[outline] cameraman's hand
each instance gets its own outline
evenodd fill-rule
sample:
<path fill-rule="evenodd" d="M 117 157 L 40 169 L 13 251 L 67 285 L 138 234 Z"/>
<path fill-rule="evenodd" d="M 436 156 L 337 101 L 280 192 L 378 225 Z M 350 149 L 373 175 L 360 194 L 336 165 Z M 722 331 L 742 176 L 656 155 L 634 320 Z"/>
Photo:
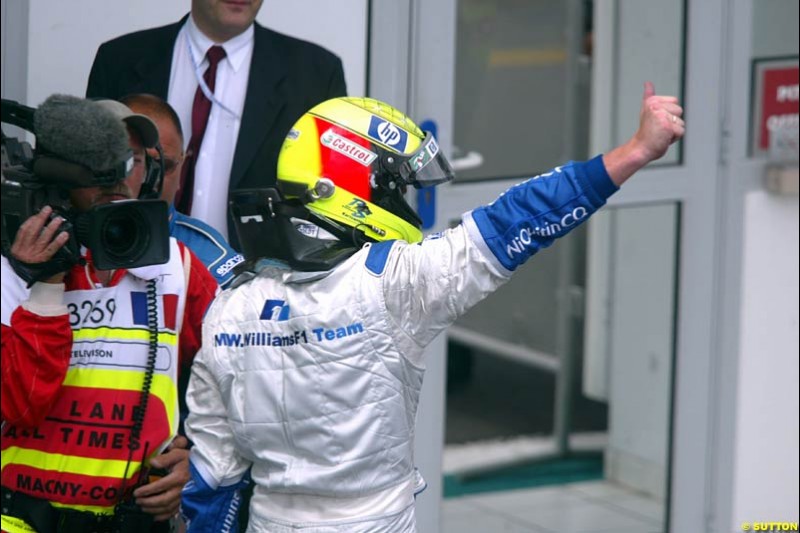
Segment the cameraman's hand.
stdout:
<path fill-rule="evenodd" d="M 23 263 L 34 264 L 43 263 L 51 259 L 56 253 L 69 239 L 69 233 L 63 231 L 59 233 L 59 228 L 65 219 L 56 217 L 48 223 L 48 219 L 52 213 L 52 207 L 44 206 L 39 213 L 28 218 L 20 227 L 10 250 L 12 256 Z M 42 281 L 49 283 L 61 283 L 66 273 L 62 272 Z"/>
<path fill-rule="evenodd" d="M 185 437 L 179 436 L 174 439 L 165 452 L 151 460 L 150 464 L 151 468 L 166 469 L 170 473 L 162 478 L 142 486 L 135 490 L 133 494 L 136 499 L 136 503 L 146 512 L 153 515 L 156 521 L 167 520 L 176 514 L 180 508 L 181 492 L 184 486 L 189 480 L 189 458 L 188 441 Z"/>

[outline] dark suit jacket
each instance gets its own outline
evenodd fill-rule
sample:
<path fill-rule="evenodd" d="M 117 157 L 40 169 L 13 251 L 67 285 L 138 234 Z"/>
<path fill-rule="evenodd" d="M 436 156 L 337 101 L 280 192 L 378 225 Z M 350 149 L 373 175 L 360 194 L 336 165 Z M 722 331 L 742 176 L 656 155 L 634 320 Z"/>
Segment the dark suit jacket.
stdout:
<path fill-rule="evenodd" d="M 275 185 L 278 154 L 285 136 L 293 124 L 311 107 L 330 98 L 347 95 L 341 59 L 320 46 L 279 33 L 255 24 L 253 56 L 240 129 L 234 156 L 228 192 L 239 188 L 269 187 Z M 93 63 L 87 89 L 87 96 L 117 99 L 132 93 L 149 93 L 167 99 L 173 50 L 178 33 L 187 17 L 177 23 L 124 35 L 101 45 Z M 229 211 L 228 220 L 228 236 L 232 245 L 239 250 L 235 229 Z"/>

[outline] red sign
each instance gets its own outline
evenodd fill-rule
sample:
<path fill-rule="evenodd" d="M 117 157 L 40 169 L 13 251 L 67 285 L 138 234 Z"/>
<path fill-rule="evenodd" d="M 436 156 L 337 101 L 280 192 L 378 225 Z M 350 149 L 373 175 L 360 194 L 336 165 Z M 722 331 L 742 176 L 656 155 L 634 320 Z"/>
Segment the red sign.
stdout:
<path fill-rule="evenodd" d="M 770 132 L 791 128 L 798 129 L 798 90 L 799 74 L 798 65 L 785 67 L 770 67 L 762 69 L 760 84 L 762 90 L 758 103 L 760 107 L 758 130 L 758 148 L 762 150 L 768 150 L 770 145 Z"/>

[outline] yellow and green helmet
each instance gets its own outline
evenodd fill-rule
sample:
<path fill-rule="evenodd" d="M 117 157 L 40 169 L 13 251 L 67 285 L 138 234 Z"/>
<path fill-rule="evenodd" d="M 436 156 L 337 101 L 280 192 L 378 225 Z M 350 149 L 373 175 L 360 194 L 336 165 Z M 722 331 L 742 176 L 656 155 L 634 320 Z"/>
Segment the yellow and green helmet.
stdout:
<path fill-rule="evenodd" d="M 340 97 L 326 101 L 314 107 L 297 121 L 286 137 L 278 159 L 277 178 L 278 187 L 286 199 L 300 199 L 312 213 L 333 225 L 359 231 L 369 240 L 380 241 L 399 239 L 413 243 L 422 240 L 421 221 L 403 197 L 409 184 L 417 188 L 436 185 L 453 179 L 453 170 L 431 134 L 423 132 L 410 118 L 388 104 L 369 98 Z"/>

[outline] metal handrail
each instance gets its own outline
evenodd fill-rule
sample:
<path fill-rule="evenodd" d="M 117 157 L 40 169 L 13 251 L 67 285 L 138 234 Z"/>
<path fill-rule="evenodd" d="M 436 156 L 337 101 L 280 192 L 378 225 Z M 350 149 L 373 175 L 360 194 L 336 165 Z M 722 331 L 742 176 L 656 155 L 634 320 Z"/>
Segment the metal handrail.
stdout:
<path fill-rule="evenodd" d="M 520 345 L 497 339 L 497 338 L 462 327 L 453 325 L 448 328 L 447 333 L 449 339 L 456 341 L 468 347 L 482 350 L 491 354 L 554 373 L 559 372 L 560 362 L 556 356 Z"/>

